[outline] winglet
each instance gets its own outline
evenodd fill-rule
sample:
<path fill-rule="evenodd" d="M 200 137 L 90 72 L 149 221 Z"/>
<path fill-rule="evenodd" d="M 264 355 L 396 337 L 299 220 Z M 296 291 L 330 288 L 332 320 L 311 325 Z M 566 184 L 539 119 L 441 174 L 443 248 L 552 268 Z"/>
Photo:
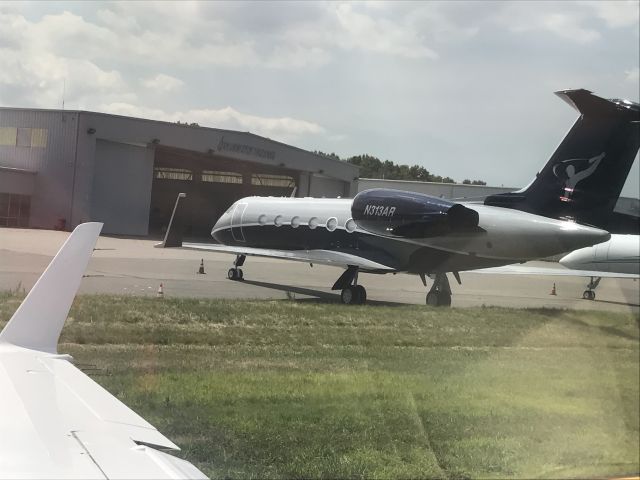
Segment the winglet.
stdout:
<path fill-rule="evenodd" d="M 186 193 L 179 193 L 177 197 L 169 224 L 163 242 L 154 245 L 155 248 L 182 247 L 183 227 L 182 216 L 179 210 L 180 200 L 187 197 Z"/>
<path fill-rule="evenodd" d="M 554 93 L 581 114 L 595 116 L 613 116 L 621 118 L 627 118 L 632 121 L 636 121 L 640 119 L 640 105 L 634 102 L 628 100 L 610 99 L 605 99 L 594 95 L 591 91 L 584 89 L 577 89 L 573 90 L 561 90 Z"/>
<path fill-rule="evenodd" d="M 57 344 L 62 329 L 77 291 L 103 224 L 94 222 L 78 225 L 68 238 L 0 334 L 0 343 L 9 343 L 17 346 L 50 353 L 57 353 Z"/>

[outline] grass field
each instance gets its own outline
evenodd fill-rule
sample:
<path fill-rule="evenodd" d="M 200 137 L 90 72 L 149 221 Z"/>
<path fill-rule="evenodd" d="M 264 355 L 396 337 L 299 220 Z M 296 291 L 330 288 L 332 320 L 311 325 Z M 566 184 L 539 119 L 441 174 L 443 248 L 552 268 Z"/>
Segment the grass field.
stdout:
<path fill-rule="evenodd" d="M 62 335 L 60 351 L 72 354 L 80 365 L 96 365 L 95 379 L 182 447 L 182 455 L 213 477 L 256 478 L 420 478 L 591 477 L 639 472 L 639 384 L 640 362 L 638 317 L 631 315 L 582 311 L 500 309 L 432 309 L 422 306 L 369 306 L 355 307 L 300 301 L 223 301 L 95 296 L 78 296 Z M 0 294 L 0 326 L 4 325 L 21 300 L 10 294 Z"/>

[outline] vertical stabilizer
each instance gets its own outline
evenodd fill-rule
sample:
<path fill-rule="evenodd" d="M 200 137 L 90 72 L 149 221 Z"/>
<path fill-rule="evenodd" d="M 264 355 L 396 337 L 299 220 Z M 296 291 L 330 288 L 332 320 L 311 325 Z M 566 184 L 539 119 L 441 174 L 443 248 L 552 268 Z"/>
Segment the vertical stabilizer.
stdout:
<path fill-rule="evenodd" d="M 85 223 L 76 227 L 0 334 L 0 342 L 51 353 L 56 353 L 58 340 L 64 324 L 102 227 L 103 223 Z"/>
<path fill-rule="evenodd" d="M 613 211 L 640 146 L 640 105 L 634 102 L 616 99 L 608 100 L 597 96 L 586 90 L 566 90 L 555 93 L 562 99 L 578 111 L 580 116 L 546 164 L 527 188 L 517 192 L 493 195 L 486 198 L 485 204 L 522 210 L 552 218 L 569 219 L 612 231 Z"/>

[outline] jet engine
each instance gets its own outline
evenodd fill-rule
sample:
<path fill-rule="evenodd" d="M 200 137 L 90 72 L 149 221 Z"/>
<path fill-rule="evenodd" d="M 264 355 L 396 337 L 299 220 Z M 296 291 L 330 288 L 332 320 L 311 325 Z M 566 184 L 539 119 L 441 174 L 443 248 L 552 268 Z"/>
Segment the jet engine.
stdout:
<path fill-rule="evenodd" d="M 431 237 L 458 232 L 473 232 L 478 230 L 479 216 L 477 212 L 462 205 L 439 198 L 419 193 L 388 189 L 371 189 L 359 193 L 354 198 L 351 209 L 352 217 L 358 226 L 364 230 L 381 235 L 409 238 L 422 238 Z"/>

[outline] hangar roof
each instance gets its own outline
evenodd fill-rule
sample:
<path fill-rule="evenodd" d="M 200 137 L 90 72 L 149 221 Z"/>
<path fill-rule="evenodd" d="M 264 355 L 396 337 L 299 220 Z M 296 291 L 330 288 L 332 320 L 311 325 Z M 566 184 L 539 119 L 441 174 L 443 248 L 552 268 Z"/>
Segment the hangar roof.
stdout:
<path fill-rule="evenodd" d="M 184 149 L 206 154 L 217 155 L 249 162 L 261 163 L 283 168 L 313 173 L 351 182 L 359 176 L 359 168 L 351 164 L 317 154 L 277 141 L 253 133 L 176 123 L 81 110 L 35 109 L 5 107 L 0 107 L 0 110 L 12 110 L 25 112 L 70 113 L 78 114 L 79 122 L 79 141 L 82 141 L 82 135 L 124 143 L 144 146 L 159 145 Z"/>

